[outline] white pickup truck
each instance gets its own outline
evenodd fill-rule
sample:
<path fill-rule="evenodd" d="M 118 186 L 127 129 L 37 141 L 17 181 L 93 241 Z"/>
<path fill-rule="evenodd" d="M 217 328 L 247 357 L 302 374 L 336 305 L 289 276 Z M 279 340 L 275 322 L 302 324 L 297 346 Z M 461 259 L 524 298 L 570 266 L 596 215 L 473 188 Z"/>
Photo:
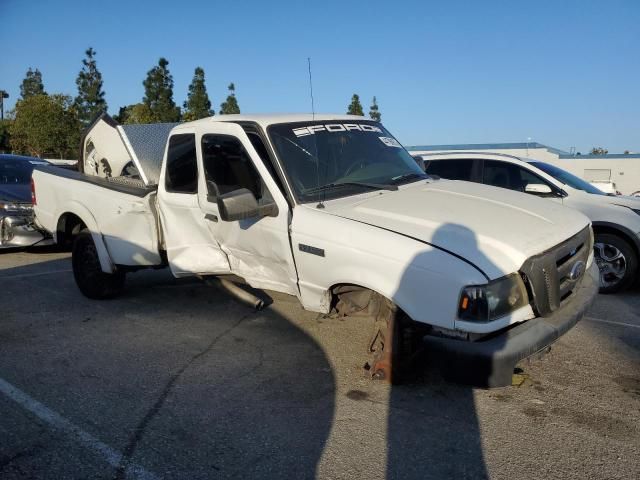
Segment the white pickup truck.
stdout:
<path fill-rule="evenodd" d="M 80 291 L 91 299 L 113 297 L 123 289 L 126 272 L 146 267 L 168 266 L 175 276 L 235 276 L 252 286 L 296 295 L 306 310 L 371 315 L 376 321 L 369 350 L 371 375 L 395 381 L 417 348 L 423 347 L 450 378 L 488 387 L 510 385 L 514 365 L 533 354 L 543 351 L 581 318 L 597 292 L 597 270 L 593 261 L 593 236 L 589 220 L 581 214 L 545 200 L 488 186 L 429 178 L 410 155 L 380 123 L 343 115 L 225 115 L 172 126 L 159 125 L 164 134 L 150 133 L 146 148 L 106 116 L 99 119 L 83 138 L 81 170 L 109 164 L 109 169 L 94 168 L 91 174 L 40 167 L 32 174 L 36 219 L 61 243 L 73 241 L 72 269 Z M 109 147 L 119 159 L 100 158 L 105 150 L 100 138 L 110 138 Z M 135 176 L 108 177 L 123 169 Z M 163 159 L 148 152 L 164 150 Z"/>

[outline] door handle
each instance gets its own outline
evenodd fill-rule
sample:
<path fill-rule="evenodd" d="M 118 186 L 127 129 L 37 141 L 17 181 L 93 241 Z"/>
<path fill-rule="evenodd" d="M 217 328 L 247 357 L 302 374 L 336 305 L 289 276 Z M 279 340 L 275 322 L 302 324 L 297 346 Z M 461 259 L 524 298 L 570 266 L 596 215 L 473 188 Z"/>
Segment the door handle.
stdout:
<path fill-rule="evenodd" d="M 205 213 L 205 219 L 208 220 L 215 222 L 218 222 L 218 218 L 216 215 L 207 213 L 206 215 Z"/>

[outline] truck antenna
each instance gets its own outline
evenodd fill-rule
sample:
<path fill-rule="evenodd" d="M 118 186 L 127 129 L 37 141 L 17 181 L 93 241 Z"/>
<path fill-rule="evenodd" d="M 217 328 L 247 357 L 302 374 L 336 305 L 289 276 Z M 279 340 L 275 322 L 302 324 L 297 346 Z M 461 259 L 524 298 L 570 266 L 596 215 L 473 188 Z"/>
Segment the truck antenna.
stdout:
<path fill-rule="evenodd" d="M 318 192 L 318 203 L 316 208 L 321 209 L 325 208 L 322 200 L 320 186 L 319 165 L 319 161 L 317 149 L 317 143 L 316 145 L 315 154 L 316 162 L 316 173 Z M 313 91 L 312 80 L 311 63 L 311 59 L 312 58 L 308 57 L 308 69 L 309 79 L 310 93 L 312 116 L 312 121 L 315 121 L 315 112 Z M 315 135 L 314 137 L 314 143 L 315 141 Z"/>
<path fill-rule="evenodd" d="M 313 93 L 312 77 L 311 68 L 311 60 L 309 56 L 308 59 L 308 69 L 309 77 L 310 95 L 311 103 L 312 119 L 315 120 L 314 95 L 313 97 Z"/>

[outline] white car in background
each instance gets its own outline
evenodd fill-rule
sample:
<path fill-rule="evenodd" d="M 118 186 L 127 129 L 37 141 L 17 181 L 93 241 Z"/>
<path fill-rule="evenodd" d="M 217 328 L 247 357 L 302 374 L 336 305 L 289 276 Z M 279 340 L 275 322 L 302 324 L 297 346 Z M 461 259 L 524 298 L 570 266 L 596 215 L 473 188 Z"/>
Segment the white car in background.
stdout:
<path fill-rule="evenodd" d="M 505 188 L 544 197 L 580 211 L 591 219 L 595 236 L 595 257 L 600 273 L 600 293 L 614 293 L 629 287 L 637 278 L 640 253 L 640 197 L 608 195 L 589 183 L 560 168 L 540 161 L 521 158 L 509 155 L 468 152 L 449 153 L 420 154 L 425 162 L 425 169 L 428 174 L 451 180 L 463 180 Z"/>

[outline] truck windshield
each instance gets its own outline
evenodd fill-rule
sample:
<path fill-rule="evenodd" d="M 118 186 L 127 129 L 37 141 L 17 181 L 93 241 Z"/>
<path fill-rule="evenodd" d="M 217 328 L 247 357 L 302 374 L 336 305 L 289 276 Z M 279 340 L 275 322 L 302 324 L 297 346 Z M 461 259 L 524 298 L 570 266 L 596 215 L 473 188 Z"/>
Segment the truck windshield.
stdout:
<path fill-rule="evenodd" d="M 591 194 L 606 195 L 605 193 L 582 179 L 558 167 L 542 162 L 531 162 L 532 165 L 538 168 L 562 183 L 576 189 L 584 191 Z"/>
<path fill-rule="evenodd" d="M 342 197 L 376 189 L 394 190 L 398 185 L 424 179 L 428 177 L 411 156 L 400 144 L 381 124 L 371 121 L 316 121 L 272 125 L 268 129 L 268 133 L 288 179 L 296 195 L 301 202 L 310 202 L 319 198 L 328 199 Z"/>

